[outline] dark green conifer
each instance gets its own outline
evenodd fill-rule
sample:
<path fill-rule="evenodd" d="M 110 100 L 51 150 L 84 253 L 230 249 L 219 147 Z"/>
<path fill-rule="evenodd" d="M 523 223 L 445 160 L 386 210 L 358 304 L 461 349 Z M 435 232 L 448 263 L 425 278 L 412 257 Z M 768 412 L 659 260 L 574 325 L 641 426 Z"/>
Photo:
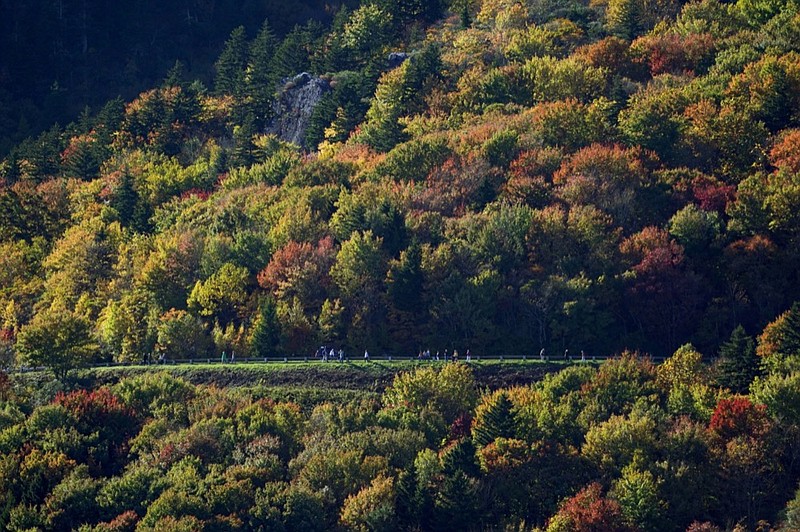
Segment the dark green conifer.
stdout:
<path fill-rule="evenodd" d="M 743 394 L 747 393 L 752 380 L 760 373 L 759 361 L 755 351 L 755 346 L 753 338 L 747 335 L 744 329 L 740 324 L 732 333 L 729 340 L 721 345 L 719 352 L 720 359 L 717 367 L 718 373 L 717 379 L 720 384 L 730 389 L 736 393 Z"/>
<path fill-rule="evenodd" d="M 488 407 L 483 413 L 483 415 L 476 418 L 473 428 L 473 440 L 476 447 L 480 448 L 489 444 L 499 437 L 513 438 L 515 434 L 512 410 L 512 404 L 506 393 L 500 393 L 497 397 Z"/>
<path fill-rule="evenodd" d="M 245 79 L 248 111 L 254 115 L 256 122 L 259 126 L 265 125 L 272 115 L 272 110 L 271 106 L 277 80 L 271 68 L 271 63 L 279 42 L 273 32 L 269 22 L 265 20 L 260 31 L 249 47 L 248 63 Z"/>
<path fill-rule="evenodd" d="M 445 478 L 437 495 L 435 503 L 436 509 L 435 527 L 439 530 L 467 530 L 476 528 L 476 522 L 478 504 L 475 487 L 469 477 L 462 470 L 458 470 L 453 474 Z"/>
<path fill-rule="evenodd" d="M 476 459 L 476 449 L 471 439 L 467 438 L 463 438 L 444 451 L 441 457 L 443 470 L 445 474 L 453 474 L 457 471 L 462 471 L 469 476 L 476 477 L 480 476 L 480 469 Z"/>
<path fill-rule="evenodd" d="M 242 25 L 233 30 L 220 56 L 215 65 L 216 70 L 215 87 L 217 94 L 230 94 L 240 96 L 244 88 L 245 72 L 248 56 L 248 49 L 245 30 Z"/>
<path fill-rule="evenodd" d="M 266 357 L 274 355 L 277 350 L 280 333 L 275 302 L 270 298 L 266 298 L 259 307 L 258 315 L 253 325 L 250 341 L 250 346 L 253 354 L 259 357 Z"/>

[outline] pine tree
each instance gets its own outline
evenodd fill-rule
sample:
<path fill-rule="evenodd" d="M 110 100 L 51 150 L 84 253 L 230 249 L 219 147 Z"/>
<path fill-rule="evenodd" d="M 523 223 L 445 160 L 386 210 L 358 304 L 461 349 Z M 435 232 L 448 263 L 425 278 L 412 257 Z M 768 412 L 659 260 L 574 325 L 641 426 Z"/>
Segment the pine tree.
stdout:
<path fill-rule="evenodd" d="M 255 157 L 254 153 L 257 148 L 252 141 L 257 130 L 256 125 L 256 119 L 252 114 L 248 114 L 242 121 L 241 124 L 234 127 L 233 135 L 234 145 L 230 160 L 230 167 L 247 166 L 253 164 Z"/>
<path fill-rule="evenodd" d="M 215 65 L 216 70 L 215 87 L 217 94 L 231 94 L 237 96 L 241 94 L 244 88 L 245 70 L 247 65 L 248 51 L 245 29 L 242 25 L 233 30 L 224 48 Z"/>
<path fill-rule="evenodd" d="M 62 170 L 65 176 L 88 180 L 96 177 L 100 169 L 100 162 L 96 160 L 92 141 L 84 139 L 79 139 L 72 144 L 70 153 L 64 160 L 62 166 Z"/>
<path fill-rule="evenodd" d="M 747 335 L 744 329 L 740 324 L 732 333 L 729 340 L 721 345 L 719 352 L 720 359 L 717 367 L 719 384 L 728 388 L 737 393 L 743 394 L 748 392 L 750 384 L 760 372 L 759 361 L 755 351 L 755 346 L 753 338 Z"/>
<path fill-rule="evenodd" d="M 606 12 L 606 22 L 609 32 L 623 39 L 630 40 L 634 38 L 638 31 L 641 6 L 640 5 L 640 0 L 610 0 Z"/>
<path fill-rule="evenodd" d="M 311 55 L 315 42 L 322 32 L 318 22 L 311 21 L 305 26 L 295 26 L 275 51 L 270 66 L 271 75 L 278 81 L 284 78 L 294 76 L 311 68 Z"/>
<path fill-rule="evenodd" d="M 472 441 L 468 438 L 463 438 L 442 453 L 441 459 L 442 463 L 442 467 L 445 474 L 453 474 L 459 470 L 470 476 L 477 477 L 480 475 L 480 468 L 476 458 L 476 450 Z"/>
<path fill-rule="evenodd" d="M 513 438 L 515 435 L 514 423 L 512 411 L 513 405 L 505 392 L 501 392 L 497 396 L 484 410 L 478 410 L 473 428 L 473 440 L 476 447 L 480 448 L 489 444 L 499 437 Z"/>
<path fill-rule="evenodd" d="M 440 530 L 466 530 L 474 528 L 478 504 L 475 489 L 471 481 L 463 471 L 458 470 L 452 475 L 446 477 L 437 495 L 436 502 L 436 528 Z"/>
<path fill-rule="evenodd" d="M 125 227 L 129 227 L 132 223 L 135 214 L 136 206 L 140 199 L 138 192 L 135 190 L 133 180 L 128 172 L 124 170 L 111 202 L 111 206 L 118 212 L 120 223 Z"/>
<path fill-rule="evenodd" d="M 399 474 L 396 486 L 396 513 L 399 527 L 404 530 L 412 530 L 419 526 L 421 508 L 423 503 L 424 495 L 419 488 L 416 468 L 413 462 Z"/>
<path fill-rule="evenodd" d="M 260 126 L 265 125 L 272 115 L 272 102 L 277 80 L 271 67 L 272 58 L 279 43 L 273 32 L 269 23 L 266 19 L 259 33 L 251 44 L 249 49 L 247 69 L 245 79 L 248 111 L 254 115 L 256 123 Z"/>
<path fill-rule="evenodd" d="M 260 306 L 258 315 L 252 329 L 249 343 L 251 352 L 258 357 L 263 357 L 274 356 L 277 351 L 277 346 L 279 341 L 280 333 L 276 307 L 275 303 L 271 298 L 267 298 Z"/>
<path fill-rule="evenodd" d="M 185 87 L 186 83 L 186 77 L 185 66 L 181 61 L 177 60 L 173 66 L 168 72 L 162 84 L 162 87 Z"/>
<path fill-rule="evenodd" d="M 2 165 L 2 178 L 6 184 L 12 184 L 18 181 L 20 177 L 20 170 L 18 157 L 16 151 L 12 151 L 6 159 L 3 167 Z"/>

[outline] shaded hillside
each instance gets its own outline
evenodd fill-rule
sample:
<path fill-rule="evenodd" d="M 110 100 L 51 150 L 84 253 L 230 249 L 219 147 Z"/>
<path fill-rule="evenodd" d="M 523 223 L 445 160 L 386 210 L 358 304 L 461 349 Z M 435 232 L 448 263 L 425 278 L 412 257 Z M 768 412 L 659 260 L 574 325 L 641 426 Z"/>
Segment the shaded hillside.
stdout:
<path fill-rule="evenodd" d="M 168 2 L 148 0 L 123 0 L 115 2 L 92 0 L 15 0 L 0 3 L 0 155 L 5 155 L 12 145 L 30 135 L 35 136 L 56 122 L 63 124 L 74 121 L 86 105 L 96 109 L 118 95 L 128 99 L 161 81 L 176 61 L 181 61 L 193 77 L 209 82 L 213 76 L 212 66 L 229 34 L 235 27 L 243 25 L 250 35 L 255 35 L 265 19 L 269 19 L 277 35 L 283 36 L 298 24 L 303 25 L 309 20 L 329 21 L 343 2 L 325 2 L 314 0 L 295 2 L 270 1 L 246 2 L 225 0 Z"/>

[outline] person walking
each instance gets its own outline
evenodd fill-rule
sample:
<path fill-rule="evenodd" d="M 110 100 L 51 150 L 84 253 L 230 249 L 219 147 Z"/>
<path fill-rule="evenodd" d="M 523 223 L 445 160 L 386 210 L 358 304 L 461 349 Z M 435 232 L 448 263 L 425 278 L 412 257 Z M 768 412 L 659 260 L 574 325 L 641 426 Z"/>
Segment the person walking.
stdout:
<path fill-rule="evenodd" d="M 364 356 L 364 361 L 367 362 L 370 360 L 369 354 L 367 349 L 366 351 L 365 349 Z"/>
<path fill-rule="evenodd" d="M 542 347 L 539 354 L 540 360 L 543 361 L 545 360 L 545 349 L 546 348 Z"/>

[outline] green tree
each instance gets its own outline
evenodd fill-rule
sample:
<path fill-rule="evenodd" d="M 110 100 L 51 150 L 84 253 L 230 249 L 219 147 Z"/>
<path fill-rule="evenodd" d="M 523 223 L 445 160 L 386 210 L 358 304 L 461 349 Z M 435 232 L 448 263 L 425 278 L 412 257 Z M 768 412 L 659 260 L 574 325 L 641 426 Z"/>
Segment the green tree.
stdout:
<path fill-rule="evenodd" d="M 343 243 L 330 273 L 340 290 L 343 296 L 349 300 L 364 301 L 370 300 L 377 295 L 380 281 L 383 277 L 383 260 L 380 250 L 382 240 L 373 236 L 372 231 L 358 231 L 353 233 L 349 240 Z"/>
<path fill-rule="evenodd" d="M 260 305 L 257 316 L 254 322 L 250 333 L 249 344 L 252 353 L 259 357 L 268 357 L 276 354 L 278 344 L 280 337 L 280 331 L 277 313 L 276 305 L 273 299 L 268 296 Z"/>
<path fill-rule="evenodd" d="M 267 20 L 265 20 L 258 34 L 250 45 L 245 80 L 249 111 L 254 115 L 256 123 L 262 127 L 272 116 L 272 102 L 277 80 L 271 67 L 272 59 L 279 42 Z"/>
<path fill-rule="evenodd" d="M 31 366 L 44 366 L 52 371 L 57 379 L 63 380 L 70 370 L 86 364 L 96 352 L 98 348 L 91 334 L 91 326 L 87 320 L 66 310 L 52 309 L 38 313 L 30 323 L 22 327 L 17 337 L 16 348 L 20 363 Z"/>
<path fill-rule="evenodd" d="M 215 89 L 218 94 L 231 94 L 237 96 L 241 95 L 245 87 L 245 73 L 248 57 L 247 36 L 243 26 L 239 26 L 232 31 L 215 65 L 216 74 L 215 79 Z"/>
<path fill-rule="evenodd" d="M 615 481 L 611 491 L 610 496 L 618 502 L 624 519 L 632 528 L 653 531 L 670 529 L 663 520 L 663 513 L 665 505 L 659 498 L 659 492 L 660 482 L 652 473 L 646 470 L 641 470 L 632 464 L 623 469 L 621 477 Z"/>
<path fill-rule="evenodd" d="M 747 335 L 743 327 L 739 325 L 733 331 L 729 340 L 721 345 L 719 351 L 719 361 L 717 365 L 717 380 L 719 384 L 728 388 L 738 394 L 746 394 L 753 379 L 760 374 L 760 365 L 755 350 L 755 346 L 753 338 Z"/>
<path fill-rule="evenodd" d="M 440 530 L 467 530 L 474 527 L 478 513 L 478 494 L 474 480 L 469 478 L 463 471 L 457 470 L 454 474 L 445 478 L 436 496 L 435 503 L 435 521 Z"/>
<path fill-rule="evenodd" d="M 215 273 L 204 281 L 197 281 L 187 301 L 189 308 L 197 312 L 202 316 L 218 318 L 222 324 L 226 325 L 237 318 L 240 311 L 244 306 L 247 295 L 246 289 L 249 277 L 249 273 L 246 268 L 237 266 L 231 263 L 226 263 Z"/>
<path fill-rule="evenodd" d="M 473 440 L 477 449 L 490 444 L 498 437 L 507 438 L 513 438 L 515 434 L 514 418 L 512 412 L 513 405 L 505 392 L 500 392 L 484 399 L 483 403 L 477 408 L 472 429 Z"/>
<path fill-rule="evenodd" d="M 609 32 L 618 37 L 623 39 L 630 40 L 636 36 L 640 28 L 640 23 L 641 11 L 643 7 L 641 0 L 609 0 L 606 10 L 606 25 Z"/>
<path fill-rule="evenodd" d="M 371 55 L 381 52 L 391 34 L 392 22 L 392 14 L 386 11 L 376 4 L 367 4 L 360 7 L 353 12 L 343 29 L 343 43 L 345 47 L 363 59 L 367 59 Z"/>
<path fill-rule="evenodd" d="M 193 358 L 197 356 L 202 356 L 208 353 L 210 348 L 210 341 L 207 330 L 199 319 L 185 311 L 172 309 L 161 316 L 157 328 L 157 341 L 156 350 L 163 354 L 169 359 L 176 359 Z"/>

